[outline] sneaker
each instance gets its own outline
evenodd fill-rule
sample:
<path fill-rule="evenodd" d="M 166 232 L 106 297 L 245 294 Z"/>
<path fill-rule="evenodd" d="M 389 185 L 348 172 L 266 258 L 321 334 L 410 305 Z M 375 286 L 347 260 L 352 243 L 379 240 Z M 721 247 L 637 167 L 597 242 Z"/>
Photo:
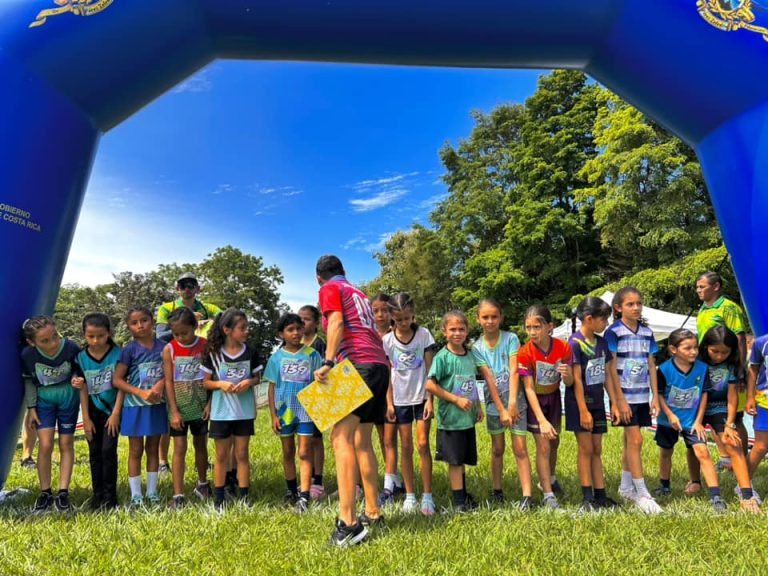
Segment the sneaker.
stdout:
<path fill-rule="evenodd" d="M 615 501 L 608 497 L 603 498 L 595 500 L 595 506 L 600 509 L 613 510 L 619 508 L 619 504 Z"/>
<path fill-rule="evenodd" d="M 377 500 L 378 506 L 383 507 L 394 503 L 394 496 L 393 492 L 388 489 L 384 489 L 379 495 Z"/>
<path fill-rule="evenodd" d="M 489 500 L 489 504 L 497 506 L 505 504 L 505 498 L 503 493 L 494 492 L 492 490 Z"/>
<path fill-rule="evenodd" d="M 656 497 L 665 497 L 671 495 L 672 493 L 671 487 L 666 487 L 662 485 L 659 486 L 659 487 L 653 490 L 652 494 Z"/>
<path fill-rule="evenodd" d="M 395 483 L 392 492 L 393 497 L 397 497 L 405 494 L 405 490 L 404 485 L 401 480 L 401 484 Z"/>
<path fill-rule="evenodd" d="M 312 484 L 310 488 L 310 498 L 314 500 L 322 499 L 326 496 L 326 492 L 324 486 L 316 484 Z"/>
<path fill-rule="evenodd" d="M 432 499 L 426 499 L 422 498 L 421 503 L 421 514 L 425 516 L 433 516 L 435 513 L 435 507 L 434 503 Z"/>
<path fill-rule="evenodd" d="M 211 490 L 209 482 L 202 483 L 198 482 L 194 490 L 193 489 L 193 494 L 202 500 L 209 498 L 211 494 Z"/>
<path fill-rule="evenodd" d="M 542 501 L 542 506 L 551 510 L 559 509 L 559 504 L 556 496 L 552 495 L 544 497 Z"/>
<path fill-rule="evenodd" d="M 552 491 L 555 495 L 561 496 L 565 495 L 564 491 L 561 486 L 557 480 L 556 480 L 551 483 Z"/>
<path fill-rule="evenodd" d="M 54 500 L 52 494 L 42 492 L 37 498 L 32 510 L 32 514 L 39 514 L 44 512 L 48 510 L 53 504 Z"/>
<path fill-rule="evenodd" d="M 330 538 L 330 545 L 335 546 L 340 548 L 344 548 L 361 543 L 365 540 L 368 534 L 368 529 L 359 521 L 355 524 L 351 526 L 347 526 L 343 521 L 337 518 L 335 524 L 335 526 Z"/>
<path fill-rule="evenodd" d="M 693 495 L 697 493 L 701 490 L 702 486 L 701 482 L 697 482 L 689 481 L 686 485 L 684 491 L 685 495 Z"/>
<path fill-rule="evenodd" d="M 171 503 L 171 508 L 174 509 L 179 510 L 184 507 L 186 503 L 186 498 L 182 495 L 173 496 Z"/>
<path fill-rule="evenodd" d="M 740 510 L 753 514 L 760 514 L 761 510 L 760 506 L 754 498 L 740 501 Z"/>
<path fill-rule="evenodd" d="M 160 463 L 159 466 L 158 470 L 158 474 L 166 474 L 170 472 L 170 469 L 168 463 Z"/>
<path fill-rule="evenodd" d="M 101 502 L 99 510 L 102 511 L 112 511 L 118 507 L 118 502 L 116 497 L 109 497 Z"/>
<path fill-rule="evenodd" d="M 711 503 L 713 508 L 716 513 L 722 513 L 726 511 L 727 507 L 725 502 L 720 496 L 716 496 L 711 499 Z"/>
<path fill-rule="evenodd" d="M 636 491 L 634 487 L 628 489 L 624 489 L 620 487 L 618 491 L 619 497 L 629 502 L 635 502 L 637 499 L 637 495 Z"/>
<path fill-rule="evenodd" d="M 28 457 L 21 460 L 20 464 L 23 468 L 28 469 L 32 469 L 36 468 L 36 462 L 32 457 Z"/>
<path fill-rule="evenodd" d="M 289 489 L 284 493 L 283 501 L 286 505 L 291 506 L 295 506 L 299 498 L 297 493 L 295 493 Z"/>
<path fill-rule="evenodd" d="M 143 507 L 144 505 L 144 500 L 142 496 L 140 495 L 134 495 L 131 499 L 130 504 L 130 508 L 134 509 Z"/>
<path fill-rule="evenodd" d="M 300 514 L 304 514 L 308 512 L 310 504 L 310 500 L 303 497 L 299 497 L 296 502 L 295 507 L 296 512 Z"/>
<path fill-rule="evenodd" d="M 760 507 L 762 504 L 762 500 L 760 496 L 757 492 L 753 486 L 752 488 L 753 494 L 753 498 Z M 737 484 L 734 488 L 734 492 L 737 497 L 741 499 L 741 490 L 740 488 Z"/>
<path fill-rule="evenodd" d="M 155 506 L 160 504 L 161 503 L 161 499 L 159 495 L 156 493 L 152 493 L 154 494 L 147 494 L 147 500 L 149 504 Z"/>
<path fill-rule="evenodd" d="M 90 510 L 94 512 L 102 510 L 104 506 L 104 503 L 101 498 L 94 495 L 90 500 L 89 505 Z"/>
<path fill-rule="evenodd" d="M 225 512 L 225 502 L 224 500 L 219 502 L 214 502 L 213 507 L 215 512 L 220 516 L 224 516 Z"/>
<path fill-rule="evenodd" d="M 592 513 L 598 511 L 598 507 L 596 505 L 594 501 L 584 500 L 581 505 L 577 511 L 577 514 L 587 514 Z"/>
<path fill-rule="evenodd" d="M 516 507 L 522 512 L 530 512 L 533 508 L 535 504 L 533 498 L 530 496 L 523 496 L 520 501 L 517 502 Z"/>
<path fill-rule="evenodd" d="M 68 492 L 59 492 L 55 498 L 55 505 L 56 509 L 60 512 L 69 512 L 71 509 Z"/>
<path fill-rule="evenodd" d="M 411 513 L 417 510 L 418 506 L 418 503 L 415 497 L 411 498 L 406 497 L 402 505 L 402 509 L 404 513 Z"/>
<path fill-rule="evenodd" d="M 662 512 L 663 510 L 653 498 L 649 496 L 639 496 L 635 501 L 638 507 L 643 513 L 648 514 L 657 514 Z"/>
<path fill-rule="evenodd" d="M 368 516 L 364 510 L 358 517 L 358 523 L 369 529 L 379 530 L 380 531 L 386 529 L 386 525 L 384 516 L 380 514 L 380 515 L 374 518 Z"/>

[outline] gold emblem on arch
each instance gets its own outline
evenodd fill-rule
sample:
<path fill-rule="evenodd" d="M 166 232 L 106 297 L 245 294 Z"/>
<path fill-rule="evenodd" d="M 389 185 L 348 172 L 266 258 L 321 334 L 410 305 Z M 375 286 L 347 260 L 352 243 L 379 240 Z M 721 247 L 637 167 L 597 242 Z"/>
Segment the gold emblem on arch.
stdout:
<path fill-rule="evenodd" d="M 59 8 L 51 8 L 40 11 L 35 19 L 29 26 L 29 28 L 38 27 L 46 23 L 47 18 L 67 13 L 79 16 L 90 16 L 101 12 L 110 6 L 114 0 L 52 0 Z"/>
<path fill-rule="evenodd" d="M 754 11 L 761 11 L 766 13 L 766 17 L 768 21 L 768 1 L 764 0 L 697 0 L 697 8 L 701 16 L 714 27 L 724 31 L 746 30 L 760 34 L 768 42 L 768 27 L 757 24 L 757 18 Z"/>

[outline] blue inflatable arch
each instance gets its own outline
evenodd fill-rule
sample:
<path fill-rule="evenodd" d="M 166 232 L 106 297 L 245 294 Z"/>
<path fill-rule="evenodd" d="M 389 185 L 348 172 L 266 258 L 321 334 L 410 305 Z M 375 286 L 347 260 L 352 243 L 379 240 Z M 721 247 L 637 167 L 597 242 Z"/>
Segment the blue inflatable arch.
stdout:
<path fill-rule="evenodd" d="M 768 29 L 767 0 L 401 0 L 0 0 L 0 243 L 4 254 L 0 282 L 0 299 L 6 308 L 0 320 L 0 363 L 5 369 L 0 385 L 0 488 L 5 480 L 16 443 L 22 399 L 16 343 L 20 324 L 28 315 L 52 311 L 100 135 L 214 59 L 293 60 L 466 67 L 582 69 L 687 141 L 698 153 L 752 324 L 759 334 L 768 329 L 768 298 L 759 298 L 768 281 L 768 163 Z"/>

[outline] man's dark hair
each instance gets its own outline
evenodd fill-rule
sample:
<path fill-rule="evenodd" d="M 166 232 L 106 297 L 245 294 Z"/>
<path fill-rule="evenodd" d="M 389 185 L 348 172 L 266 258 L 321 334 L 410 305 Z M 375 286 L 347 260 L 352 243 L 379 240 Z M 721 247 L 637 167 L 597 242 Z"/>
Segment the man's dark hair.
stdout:
<path fill-rule="evenodd" d="M 345 275 L 345 271 L 339 258 L 334 255 L 324 255 L 319 258 L 316 265 L 316 274 L 325 281 L 335 276 L 340 275 Z"/>
<path fill-rule="evenodd" d="M 719 284 L 719 290 L 722 290 L 722 278 L 719 273 L 712 271 L 708 271 L 703 273 L 698 276 L 697 281 L 703 279 L 707 281 L 709 285 L 713 287 L 717 284 Z"/>

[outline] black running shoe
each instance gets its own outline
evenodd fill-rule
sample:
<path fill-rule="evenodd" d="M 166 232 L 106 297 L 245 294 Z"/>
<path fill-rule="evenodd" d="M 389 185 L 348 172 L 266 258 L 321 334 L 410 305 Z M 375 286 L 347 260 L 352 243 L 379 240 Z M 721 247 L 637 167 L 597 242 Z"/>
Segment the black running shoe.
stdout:
<path fill-rule="evenodd" d="M 53 504 L 53 498 L 52 494 L 46 492 L 42 492 L 38 497 L 32 510 L 33 514 L 39 514 L 44 512 L 51 508 Z"/>
<path fill-rule="evenodd" d="M 374 518 L 369 517 L 366 512 L 362 512 L 358 517 L 358 522 L 367 528 L 370 528 L 376 530 L 382 530 L 386 529 L 386 525 L 384 516 L 381 513 L 378 517 Z"/>
<path fill-rule="evenodd" d="M 347 526 L 343 521 L 337 518 L 334 529 L 331 535 L 330 544 L 340 548 L 344 548 L 358 544 L 364 541 L 368 534 L 368 530 L 361 521 L 351 526 Z"/>
<path fill-rule="evenodd" d="M 608 497 L 600 498 L 595 501 L 595 506 L 600 509 L 608 509 L 610 510 L 619 508 L 619 504 L 614 500 Z"/>
<path fill-rule="evenodd" d="M 55 499 L 55 505 L 56 509 L 60 512 L 69 512 L 71 509 L 69 498 L 69 493 L 60 491 L 57 495 Z"/>

